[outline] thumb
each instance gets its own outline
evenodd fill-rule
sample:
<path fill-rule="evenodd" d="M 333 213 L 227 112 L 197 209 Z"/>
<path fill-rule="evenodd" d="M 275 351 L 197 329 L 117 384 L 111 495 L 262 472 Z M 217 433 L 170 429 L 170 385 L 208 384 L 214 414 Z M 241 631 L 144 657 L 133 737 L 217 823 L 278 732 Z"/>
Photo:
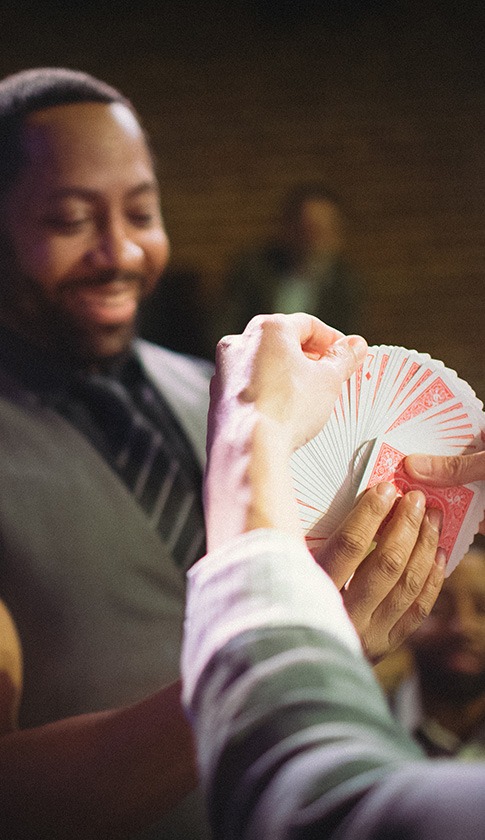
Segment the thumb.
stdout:
<path fill-rule="evenodd" d="M 451 456 L 434 456 L 415 454 L 406 457 L 404 463 L 406 472 L 412 477 L 423 483 L 447 486 L 459 485 L 481 480 L 485 480 L 485 451 L 471 455 Z"/>
<path fill-rule="evenodd" d="M 365 359 L 368 347 L 365 339 L 357 335 L 351 335 L 342 337 L 329 346 L 325 353 L 320 360 L 326 376 L 331 374 L 341 383 L 345 382 L 357 369 Z"/>

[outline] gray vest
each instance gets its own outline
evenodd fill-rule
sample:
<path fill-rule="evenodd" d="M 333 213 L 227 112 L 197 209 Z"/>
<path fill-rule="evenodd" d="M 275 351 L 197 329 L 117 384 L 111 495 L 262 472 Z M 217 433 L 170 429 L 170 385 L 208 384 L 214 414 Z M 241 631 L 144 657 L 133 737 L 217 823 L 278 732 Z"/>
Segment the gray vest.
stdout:
<path fill-rule="evenodd" d="M 71 715 L 134 702 L 178 677 L 184 603 L 185 582 L 157 533 L 149 528 L 144 514 L 130 493 L 86 438 L 65 420 L 20 390 L 6 377 L 0 384 L 0 593 L 12 613 L 21 638 L 24 661 L 24 690 L 20 716 L 21 727 L 33 726 Z M 141 341 L 137 349 L 148 373 L 161 390 L 184 427 L 201 462 L 204 456 L 209 367 Z M 197 824 L 191 827 L 182 815 L 152 836 L 188 840 L 206 835 L 196 827 L 199 819 L 191 806 L 187 813 Z"/>

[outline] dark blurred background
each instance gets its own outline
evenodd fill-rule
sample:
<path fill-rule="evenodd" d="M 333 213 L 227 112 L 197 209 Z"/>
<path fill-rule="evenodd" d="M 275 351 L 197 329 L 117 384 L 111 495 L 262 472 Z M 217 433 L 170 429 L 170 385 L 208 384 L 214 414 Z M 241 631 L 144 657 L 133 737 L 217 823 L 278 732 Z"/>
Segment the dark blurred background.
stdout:
<path fill-rule="evenodd" d="M 322 179 L 341 195 L 349 211 L 348 254 L 365 280 L 359 328 L 371 343 L 403 344 L 445 360 L 485 398 L 485 149 L 485 71 L 484 43 L 485 5 L 482 1 L 377 0 L 236 0 L 229 2 L 186 0 L 124 3 L 106 2 L 16 2 L 0 4 L 0 75 L 36 65 L 63 65 L 86 70 L 121 88 L 135 103 L 151 135 L 159 159 L 164 213 L 171 241 L 173 269 L 200 275 L 200 312 L 224 305 L 224 275 L 231 255 L 270 232 L 275 210 L 286 189 L 301 180 Z"/>

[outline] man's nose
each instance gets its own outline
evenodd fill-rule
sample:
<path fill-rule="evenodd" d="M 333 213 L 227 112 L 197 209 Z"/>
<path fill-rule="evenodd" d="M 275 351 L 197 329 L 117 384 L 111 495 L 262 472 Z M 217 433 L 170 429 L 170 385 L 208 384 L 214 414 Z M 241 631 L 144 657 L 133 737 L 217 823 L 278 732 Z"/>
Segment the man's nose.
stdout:
<path fill-rule="evenodd" d="M 96 241 L 87 255 L 87 259 L 91 267 L 102 270 L 112 269 L 127 272 L 139 272 L 143 266 L 144 256 L 143 248 L 135 240 L 131 234 L 128 226 L 118 221 L 113 221 L 103 227 L 98 233 Z"/>

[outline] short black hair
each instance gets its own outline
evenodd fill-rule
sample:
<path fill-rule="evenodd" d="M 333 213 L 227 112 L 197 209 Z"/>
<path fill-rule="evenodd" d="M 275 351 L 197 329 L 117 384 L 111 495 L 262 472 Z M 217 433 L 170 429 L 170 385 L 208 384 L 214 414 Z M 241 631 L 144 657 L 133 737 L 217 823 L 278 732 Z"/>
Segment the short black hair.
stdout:
<path fill-rule="evenodd" d="M 49 107 L 86 102 L 113 103 L 121 103 L 127 107 L 139 118 L 130 101 L 115 88 L 81 71 L 62 68 L 47 67 L 26 70 L 10 75 L 0 81 L 0 202 L 16 178 L 24 162 L 21 142 L 22 128 L 27 117 L 31 114 Z"/>

